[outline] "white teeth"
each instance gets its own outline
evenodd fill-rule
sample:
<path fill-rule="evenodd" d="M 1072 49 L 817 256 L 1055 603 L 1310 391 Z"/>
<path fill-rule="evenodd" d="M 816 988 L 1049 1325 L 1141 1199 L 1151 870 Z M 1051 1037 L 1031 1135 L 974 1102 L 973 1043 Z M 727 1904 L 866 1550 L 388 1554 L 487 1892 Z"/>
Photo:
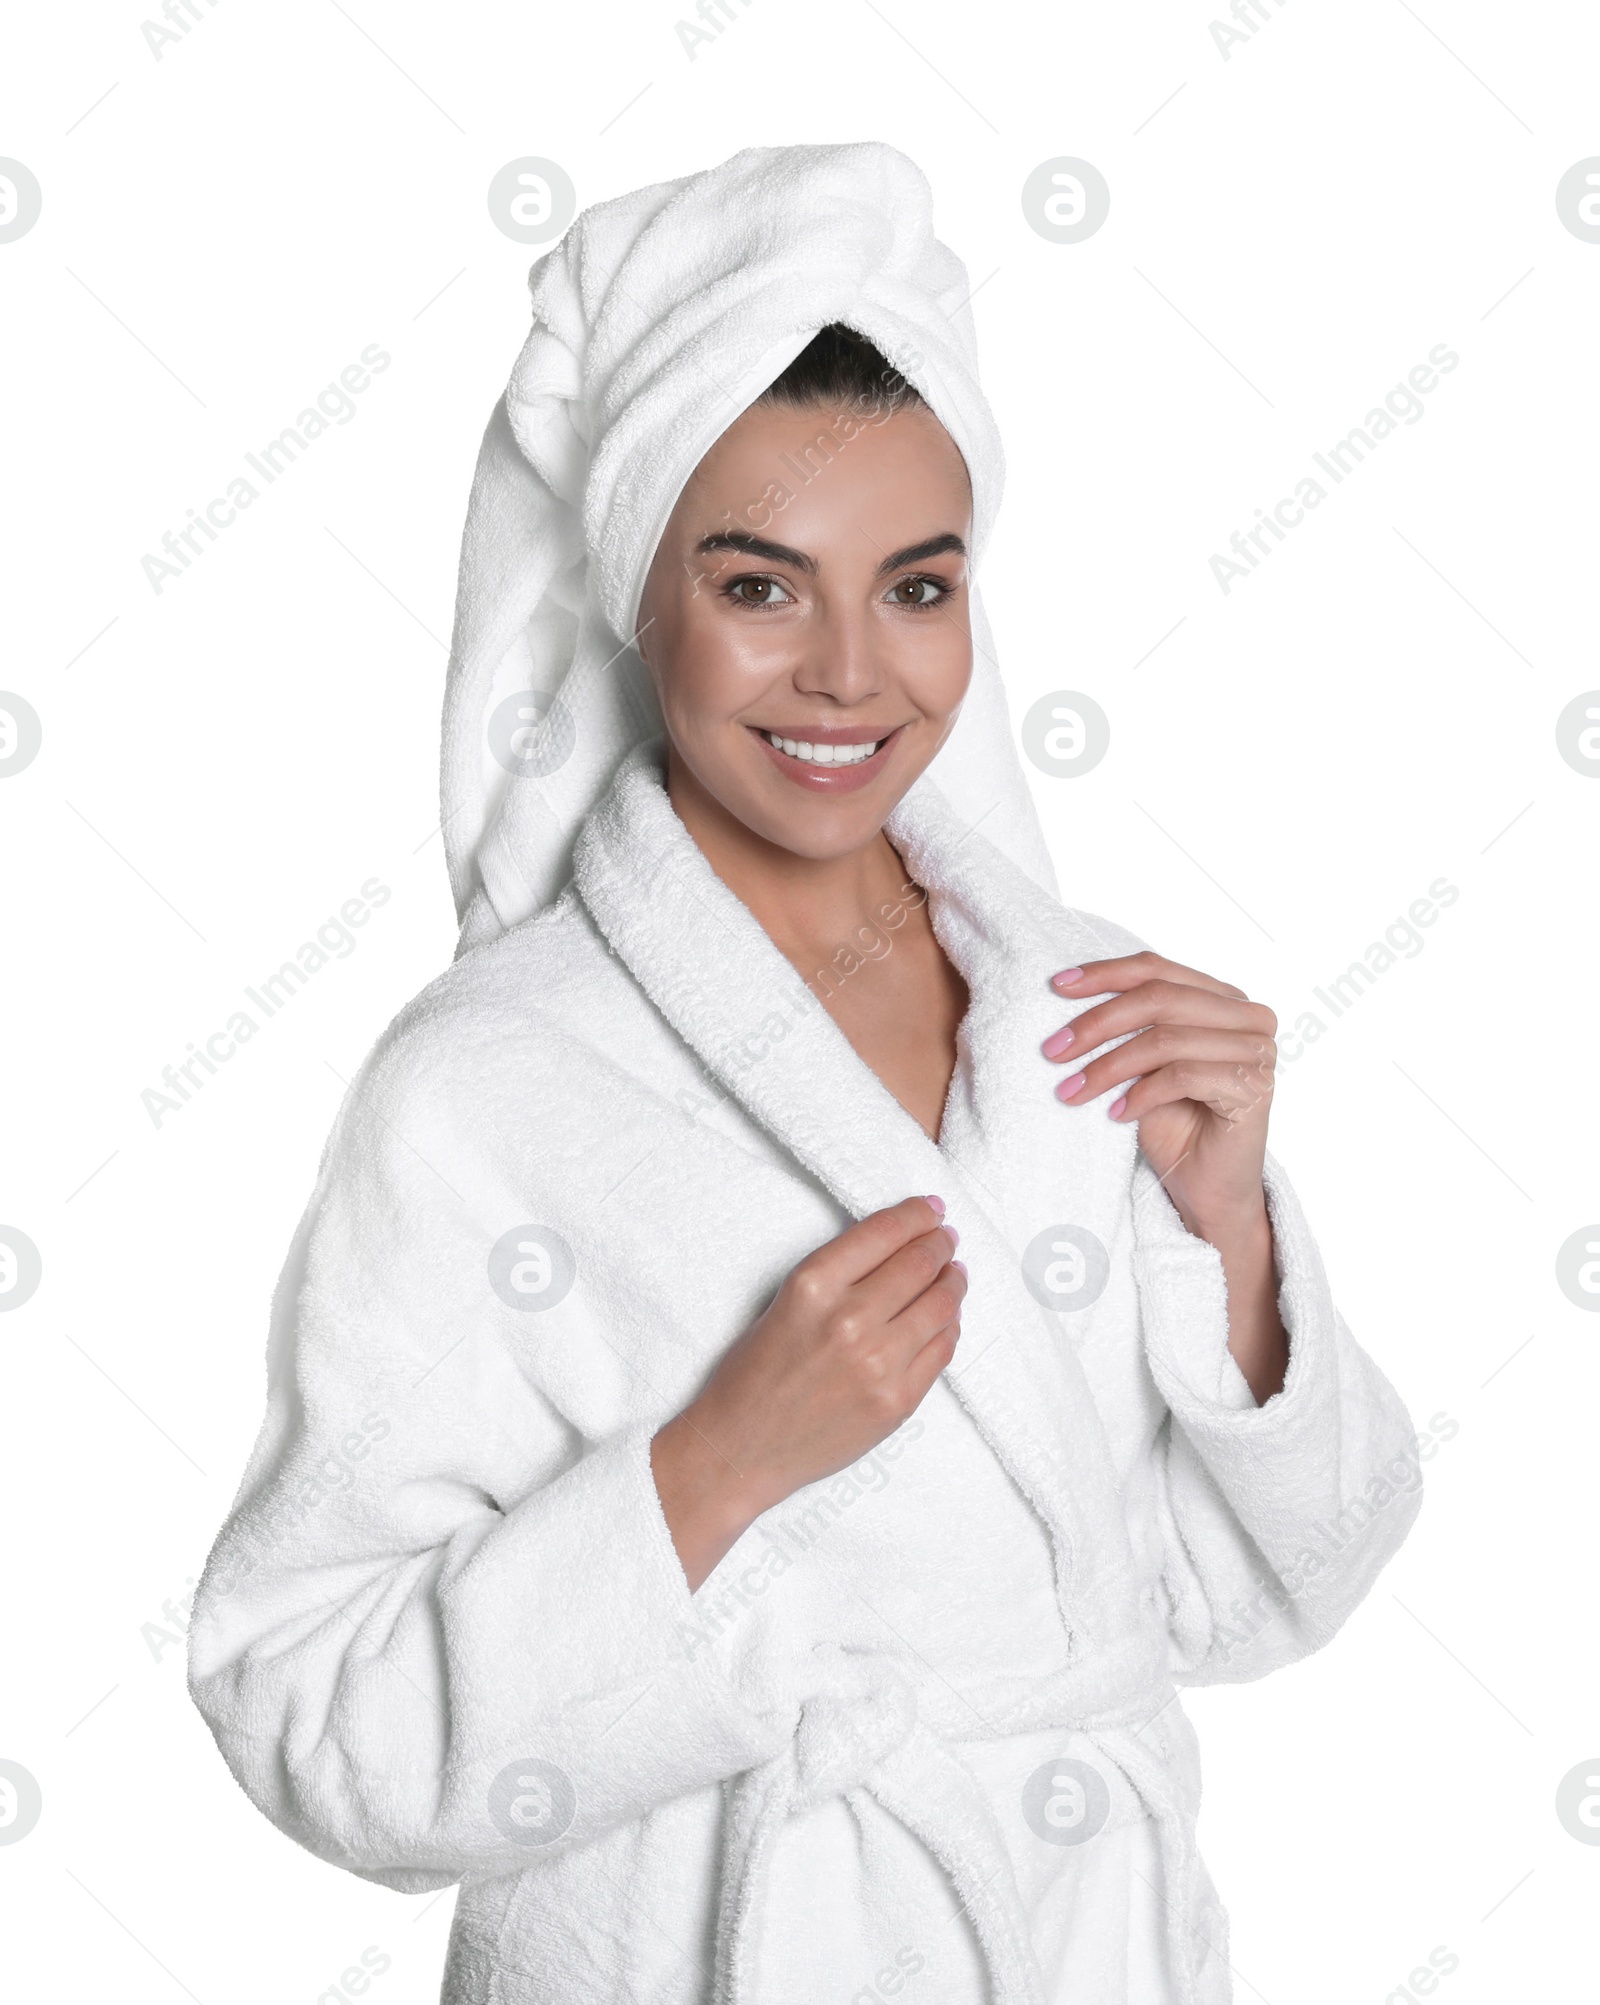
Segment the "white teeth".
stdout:
<path fill-rule="evenodd" d="M 853 745 L 837 744 L 814 744 L 781 737 L 767 730 L 763 734 L 770 743 L 790 756 L 803 762 L 821 766 L 857 764 L 872 756 L 884 740 Z"/>

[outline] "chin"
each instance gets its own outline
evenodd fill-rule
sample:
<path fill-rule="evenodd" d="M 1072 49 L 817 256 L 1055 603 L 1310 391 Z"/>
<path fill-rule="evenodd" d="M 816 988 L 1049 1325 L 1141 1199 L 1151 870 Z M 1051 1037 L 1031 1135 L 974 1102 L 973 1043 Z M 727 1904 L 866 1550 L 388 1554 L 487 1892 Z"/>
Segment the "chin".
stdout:
<path fill-rule="evenodd" d="M 820 863 L 850 855 L 875 839 L 896 802 L 876 803 L 858 797 L 848 802 L 820 800 L 776 808 L 770 800 L 739 802 L 736 798 L 724 802 L 743 824 L 765 840 L 793 854 Z"/>

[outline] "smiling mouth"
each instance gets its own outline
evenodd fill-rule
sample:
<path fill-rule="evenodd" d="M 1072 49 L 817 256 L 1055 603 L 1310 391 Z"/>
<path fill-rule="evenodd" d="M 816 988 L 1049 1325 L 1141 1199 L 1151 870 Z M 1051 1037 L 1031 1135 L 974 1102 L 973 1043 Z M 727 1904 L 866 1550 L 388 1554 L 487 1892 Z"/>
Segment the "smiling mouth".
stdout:
<path fill-rule="evenodd" d="M 844 767 L 859 764 L 872 757 L 887 741 L 886 737 L 854 743 L 817 743 L 801 739 L 783 737 L 764 729 L 760 734 L 766 742 L 779 751 L 803 764 L 829 768 Z"/>

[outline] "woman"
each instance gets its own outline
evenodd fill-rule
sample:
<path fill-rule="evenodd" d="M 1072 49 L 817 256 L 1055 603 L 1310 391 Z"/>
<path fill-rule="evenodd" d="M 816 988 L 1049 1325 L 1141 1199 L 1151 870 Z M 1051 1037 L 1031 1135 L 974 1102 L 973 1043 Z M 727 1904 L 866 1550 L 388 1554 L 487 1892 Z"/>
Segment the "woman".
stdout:
<path fill-rule="evenodd" d="M 445 727 L 444 830 L 464 933 L 456 963 L 391 1025 L 344 1102 L 276 1302 L 266 1424 L 202 1583 L 191 1631 L 191 1688 L 238 1780 L 268 1816 L 320 1856 L 405 1892 L 460 1884 L 445 2001 L 866 2001 L 1217 2005 L 1230 1997 L 1226 1920 L 1194 1843 L 1199 1757 L 1176 1685 L 1253 1678 L 1321 1647 L 1363 1597 L 1417 1513 L 1417 1441 L 1399 1397 L 1339 1319 L 1294 1193 L 1265 1149 L 1273 1051 L 1269 1011 L 1056 899 L 972 579 L 998 505 L 1002 456 L 976 377 L 963 267 L 931 234 L 927 182 L 888 146 L 766 148 L 590 209 L 533 272 L 534 327 L 484 441 L 468 516 Z"/>

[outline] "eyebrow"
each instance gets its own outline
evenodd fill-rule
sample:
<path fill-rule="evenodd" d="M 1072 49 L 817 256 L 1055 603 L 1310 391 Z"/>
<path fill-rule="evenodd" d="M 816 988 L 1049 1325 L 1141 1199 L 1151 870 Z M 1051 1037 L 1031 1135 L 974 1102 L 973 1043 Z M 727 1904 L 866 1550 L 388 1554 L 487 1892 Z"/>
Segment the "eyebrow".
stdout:
<path fill-rule="evenodd" d="M 816 575 L 820 567 L 815 557 L 792 547 L 742 531 L 709 533 L 696 547 L 701 554 L 725 550 L 786 565 L 808 575 Z M 875 576 L 882 577 L 907 565 L 949 553 L 967 555 L 967 547 L 961 537 L 950 531 L 908 546 L 885 557 L 876 569 Z"/>

